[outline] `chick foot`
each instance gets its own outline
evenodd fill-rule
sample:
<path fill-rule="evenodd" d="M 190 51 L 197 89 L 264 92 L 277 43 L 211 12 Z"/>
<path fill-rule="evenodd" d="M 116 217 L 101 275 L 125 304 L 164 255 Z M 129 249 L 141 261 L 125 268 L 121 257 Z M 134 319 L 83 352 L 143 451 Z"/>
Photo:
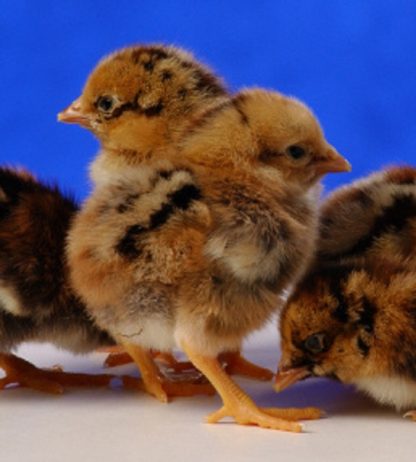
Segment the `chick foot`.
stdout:
<path fill-rule="evenodd" d="M 295 432 L 299 432 L 303 429 L 300 424 L 272 415 L 276 412 L 276 408 L 267 409 L 257 407 L 248 395 L 235 383 L 230 378 L 221 366 L 220 362 L 215 358 L 202 355 L 193 350 L 193 348 L 183 342 L 182 346 L 189 358 L 198 369 L 208 378 L 222 398 L 223 402 L 223 407 L 207 417 L 207 423 L 215 423 L 227 416 L 232 417 L 238 424 L 245 425 L 255 425 L 265 428 Z"/>
<path fill-rule="evenodd" d="M 412 410 L 414 411 L 409 411 L 404 414 L 403 416 L 404 418 L 408 418 L 415 422 L 416 422 L 416 410 Z"/>
<path fill-rule="evenodd" d="M 6 374 L 5 378 L 0 379 L 0 389 L 3 389 L 12 384 L 51 394 L 62 394 L 65 387 L 103 387 L 109 385 L 114 376 L 107 374 L 96 375 L 90 374 L 70 373 L 57 369 L 46 370 L 40 369 L 29 362 L 23 359 L 10 354 L 0 354 L 0 368 L 4 370 Z"/>
<path fill-rule="evenodd" d="M 190 377 L 188 380 L 185 376 L 178 380 L 172 380 L 162 374 L 156 365 L 152 356 L 152 352 L 144 349 L 136 345 L 124 343 L 124 346 L 127 352 L 133 359 L 140 371 L 143 381 L 143 385 L 138 386 L 132 382 L 132 377 L 123 377 L 124 387 L 132 389 L 143 389 L 147 392 L 155 397 L 162 402 L 167 403 L 170 397 L 184 397 L 198 395 L 211 395 L 215 394 L 215 390 L 209 383 L 205 383 L 201 377 Z"/>
<path fill-rule="evenodd" d="M 239 351 L 234 352 L 229 352 L 223 353 L 219 355 L 219 359 L 221 363 L 225 363 L 225 371 L 230 375 L 238 375 L 258 380 L 265 381 L 270 381 L 274 376 L 273 372 L 268 369 L 264 368 L 253 363 L 249 361 L 242 356 Z"/>

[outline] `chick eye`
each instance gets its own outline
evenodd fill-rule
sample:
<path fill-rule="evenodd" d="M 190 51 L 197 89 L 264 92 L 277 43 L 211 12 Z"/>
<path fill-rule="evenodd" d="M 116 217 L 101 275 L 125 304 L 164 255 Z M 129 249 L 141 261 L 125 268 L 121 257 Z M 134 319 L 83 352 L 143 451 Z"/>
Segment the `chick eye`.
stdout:
<path fill-rule="evenodd" d="M 324 333 L 317 333 L 311 335 L 305 340 L 303 345 L 306 350 L 311 353 L 316 354 L 323 352 L 327 347 L 327 341 L 326 337 Z"/>
<path fill-rule="evenodd" d="M 112 110 L 115 104 L 115 100 L 113 97 L 109 96 L 102 96 L 98 98 L 96 105 L 98 109 L 104 112 L 108 112 Z"/>
<path fill-rule="evenodd" d="M 302 158 L 306 155 L 306 150 L 302 147 L 298 145 L 290 145 L 286 150 L 287 155 L 293 159 L 296 160 L 298 160 Z"/>

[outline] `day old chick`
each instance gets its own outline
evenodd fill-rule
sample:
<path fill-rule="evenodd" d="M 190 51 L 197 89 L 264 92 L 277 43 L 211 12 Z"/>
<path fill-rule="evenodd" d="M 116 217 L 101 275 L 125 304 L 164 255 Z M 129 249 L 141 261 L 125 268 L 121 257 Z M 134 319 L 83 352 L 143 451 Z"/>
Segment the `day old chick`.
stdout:
<path fill-rule="evenodd" d="M 103 59 L 94 70 L 88 79 L 81 96 L 58 116 L 58 120 L 69 123 L 76 123 L 91 130 L 101 142 L 102 149 L 91 167 L 91 175 L 95 185 L 106 184 L 132 174 L 125 170 L 136 168 L 142 163 L 166 155 L 166 150 L 174 150 L 179 136 L 195 115 L 213 105 L 228 99 L 227 91 L 221 81 L 206 67 L 200 63 L 190 54 L 176 47 L 159 45 L 143 45 L 122 49 Z M 228 371 L 255 378 L 270 380 L 273 375 L 271 371 L 257 366 L 247 361 L 236 351 L 221 356 L 221 360 L 226 363 Z M 126 362 L 126 354 L 110 358 L 109 364 Z M 113 198 L 109 198 L 110 204 L 121 199 L 118 192 Z M 170 364 L 176 369 L 180 369 L 183 364 L 174 364 Z"/>
<path fill-rule="evenodd" d="M 83 304 L 70 288 L 65 253 L 65 242 L 66 234 L 77 207 L 72 199 L 62 194 L 57 187 L 51 187 L 37 181 L 27 172 L 2 167 L 0 171 L 0 365 L 8 375 L 0 381 L 0 389 L 11 383 L 53 393 L 62 392 L 64 385 L 107 385 L 110 381 L 111 375 L 91 376 L 80 374 L 67 374 L 57 371 L 43 371 L 9 353 L 25 341 L 50 342 L 59 347 L 75 353 L 86 353 L 114 343 L 109 334 L 97 327 L 85 310 Z"/>
<path fill-rule="evenodd" d="M 311 273 L 301 283 L 283 311 L 281 319 L 282 357 L 280 363 L 280 371 L 277 376 L 276 389 L 280 391 L 298 380 L 311 376 L 332 378 L 354 385 L 381 403 L 392 405 L 399 409 L 416 409 L 416 323 L 416 271 L 385 258 L 377 262 L 371 261 L 366 264 L 328 266 Z M 415 420 L 416 411 L 406 414 Z"/>
<path fill-rule="evenodd" d="M 416 168 L 409 166 L 402 166 L 389 168 L 366 177 L 336 190 L 327 198 L 322 206 L 320 224 L 320 235 L 318 243 L 318 258 L 320 262 L 349 262 L 361 259 L 387 257 L 406 261 L 416 265 Z"/>
<path fill-rule="evenodd" d="M 311 418 L 318 415 L 314 409 L 298 410 L 260 409 L 224 372 L 217 358 L 218 353 L 239 348 L 244 337 L 263 326 L 277 309 L 282 291 L 300 276 L 313 251 L 316 225 L 316 182 L 327 172 L 348 170 L 350 165 L 325 141 L 317 120 L 301 102 L 272 92 L 253 90 L 241 93 L 210 108 L 187 126 L 179 149 L 165 149 L 163 157 L 138 146 L 135 156 L 138 168 L 127 167 L 117 172 L 107 172 L 106 182 L 99 183 L 77 217 L 70 233 L 68 252 L 73 283 L 99 325 L 107 328 L 135 359 L 149 390 L 163 399 L 164 391 L 149 360 L 149 349 L 168 350 L 178 345 L 212 383 L 224 401 L 223 408 L 209 417 L 211 423 L 229 415 L 240 423 L 285 430 L 300 431 L 300 425 L 283 419 Z M 162 124 L 169 106 L 163 104 L 162 109 L 149 118 Z M 129 119 L 147 117 L 141 110 L 129 106 Z"/>
<path fill-rule="evenodd" d="M 330 376 L 348 383 L 354 383 L 380 401 L 403 408 L 415 405 L 416 387 L 411 355 L 416 339 L 412 321 L 416 308 L 414 295 L 416 288 L 416 170 L 411 167 L 394 167 L 372 175 L 334 192 L 323 205 L 321 235 L 317 245 L 320 251 L 308 274 L 296 289 L 283 311 L 281 319 L 282 357 L 275 387 L 278 391 L 309 375 Z"/>

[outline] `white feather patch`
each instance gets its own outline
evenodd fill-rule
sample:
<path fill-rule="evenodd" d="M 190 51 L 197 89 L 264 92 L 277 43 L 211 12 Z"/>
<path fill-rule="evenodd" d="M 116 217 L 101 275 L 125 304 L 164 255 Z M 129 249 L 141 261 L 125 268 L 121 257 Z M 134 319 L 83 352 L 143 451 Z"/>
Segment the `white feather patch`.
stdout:
<path fill-rule="evenodd" d="M 0 284 L 0 308 L 16 316 L 23 315 L 22 308 L 20 302 L 16 293 L 14 289 Z"/>
<path fill-rule="evenodd" d="M 398 410 L 408 408 L 416 407 L 416 383 L 408 379 L 399 377 L 377 376 L 379 377 L 372 377 L 359 379 L 355 384 L 359 390 L 364 391 L 380 403 L 394 406 Z"/>

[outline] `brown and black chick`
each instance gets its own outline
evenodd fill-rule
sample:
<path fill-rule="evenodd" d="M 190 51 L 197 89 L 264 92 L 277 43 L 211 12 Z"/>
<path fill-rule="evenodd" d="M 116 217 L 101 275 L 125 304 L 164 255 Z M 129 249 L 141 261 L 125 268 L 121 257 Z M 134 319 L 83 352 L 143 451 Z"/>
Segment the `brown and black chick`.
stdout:
<path fill-rule="evenodd" d="M 369 260 L 365 263 L 329 265 L 312 270 L 299 285 L 284 308 L 281 318 L 281 335 L 282 355 L 276 381 L 276 390 L 280 391 L 299 380 L 312 376 L 332 378 L 355 386 L 381 403 L 391 405 L 400 410 L 412 410 L 405 415 L 416 420 L 416 321 L 416 271 L 405 264 L 381 258 Z"/>
<path fill-rule="evenodd" d="M 320 229 L 320 234 L 318 242 L 317 259 L 319 263 L 328 262 L 334 263 L 341 262 L 345 263 L 360 260 L 365 261 L 369 258 L 384 258 L 397 259 L 416 266 L 416 168 L 408 166 L 388 168 L 335 190 L 324 202 L 321 210 Z"/>
<path fill-rule="evenodd" d="M 47 392 L 60 393 L 65 385 L 107 385 L 110 381 L 111 375 L 91 376 L 83 374 L 66 374 L 56 370 L 44 371 L 9 353 L 22 343 L 27 341 L 50 342 L 56 346 L 76 353 L 92 352 L 97 348 L 115 344 L 107 332 L 98 328 L 85 309 L 84 305 L 70 288 L 67 262 L 65 256 L 65 239 L 71 221 L 77 210 L 75 202 L 56 187 L 43 184 L 25 171 L 1 167 L 0 172 L 0 366 L 7 374 L 0 382 L 0 389 L 11 383 Z"/>
<path fill-rule="evenodd" d="M 116 181 L 125 181 L 138 174 L 135 170 L 144 162 L 148 163 L 166 156 L 167 151 L 175 151 L 179 137 L 195 115 L 211 106 L 229 100 L 226 88 L 210 69 L 200 63 L 189 53 L 176 47 L 160 45 L 141 45 L 119 50 L 103 59 L 90 75 L 80 97 L 58 116 L 59 121 L 79 124 L 93 132 L 100 141 L 102 148 L 91 167 L 91 176 L 97 187 Z M 221 360 L 225 363 L 230 372 L 270 381 L 273 375 L 271 371 L 257 366 L 247 361 L 237 352 L 231 352 L 221 356 Z M 108 360 L 110 364 L 119 364 L 129 361 L 128 355 L 122 354 Z M 182 365 L 172 362 L 172 357 L 167 357 L 174 369 L 180 369 Z M 109 204 L 121 200 L 117 192 L 113 199 L 109 197 Z M 131 202 L 136 198 L 132 195 Z"/>
<path fill-rule="evenodd" d="M 298 410 L 260 409 L 226 374 L 217 358 L 220 353 L 237 350 L 248 333 L 262 327 L 278 308 L 282 292 L 299 278 L 313 253 L 317 226 L 317 203 L 316 182 L 327 172 L 349 170 L 349 165 L 326 141 L 318 123 L 310 111 L 300 101 L 272 92 L 252 89 L 221 101 L 193 119 L 185 128 L 180 142 L 157 153 L 138 144 L 135 152 L 136 168 L 131 163 L 116 171 L 99 160 L 92 166 L 93 178 L 98 180 L 95 191 L 84 205 L 70 232 L 68 250 L 73 285 L 86 303 L 91 314 L 100 326 L 109 330 L 119 343 L 123 344 L 138 365 L 149 391 L 163 400 L 167 397 L 150 357 L 150 349 L 165 351 L 177 346 L 184 350 L 192 362 L 211 382 L 223 399 L 224 406 L 208 418 L 211 423 L 229 415 L 239 423 L 300 432 L 300 424 L 285 419 L 311 418 L 319 415 L 314 409 Z M 169 121 L 168 104 L 162 104 L 162 110 L 150 116 L 135 108 L 130 111 L 123 137 L 117 139 L 121 151 L 124 141 L 134 139 L 125 133 L 135 125 L 133 118 L 146 118 L 160 126 Z"/>

